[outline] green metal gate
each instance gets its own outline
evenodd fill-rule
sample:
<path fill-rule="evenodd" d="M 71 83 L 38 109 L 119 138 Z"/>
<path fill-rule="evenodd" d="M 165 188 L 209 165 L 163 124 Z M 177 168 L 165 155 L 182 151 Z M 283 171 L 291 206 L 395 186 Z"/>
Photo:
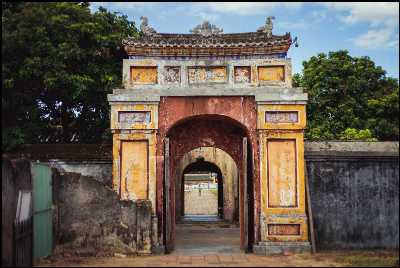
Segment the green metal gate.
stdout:
<path fill-rule="evenodd" d="M 34 260 L 51 255 L 52 251 L 53 236 L 52 213 L 52 182 L 51 178 L 52 176 L 50 167 L 46 165 L 37 163 L 32 163 L 31 170 L 32 175 L 33 197 L 33 252 Z"/>

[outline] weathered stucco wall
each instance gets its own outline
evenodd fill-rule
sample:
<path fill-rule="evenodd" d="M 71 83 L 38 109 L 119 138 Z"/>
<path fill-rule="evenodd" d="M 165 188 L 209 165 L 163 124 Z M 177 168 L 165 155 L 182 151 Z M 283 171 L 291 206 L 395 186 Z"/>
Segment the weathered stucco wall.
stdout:
<path fill-rule="evenodd" d="M 399 246 L 399 226 L 399 142 L 305 142 L 305 154 L 311 193 L 311 197 L 316 235 L 317 249 L 340 248 L 387 248 Z M 86 159 L 82 159 L 81 149 L 73 151 L 69 149 L 71 145 L 54 145 L 48 148 L 53 148 L 52 159 L 58 158 L 53 152 L 69 151 L 70 155 L 75 154 L 88 164 L 96 155 L 102 155 L 103 165 L 111 170 L 111 146 L 104 147 L 103 151 L 95 154 L 86 153 Z M 30 152 L 36 151 L 31 147 Z M 35 154 L 31 153 L 32 160 Z M 84 148 L 85 152 L 91 151 Z M 64 163 L 68 166 L 68 160 Z M 94 168 L 91 172 L 97 172 Z"/>
<path fill-rule="evenodd" d="M 317 249 L 355 249 L 378 248 L 399 248 L 399 143 L 388 143 L 338 142 L 336 143 L 306 143 L 306 158 L 316 238 Z"/>
<path fill-rule="evenodd" d="M 131 254 L 140 253 L 151 253 L 152 226 L 151 203 L 148 201 L 141 202 L 121 201 L 117 193 L 110 188 L 91 177 L 83 176 L 76 173 L 65 173 L 62 175 L 57 175 L 53 176 L 54 213 L 53 217 L 54 221 L 55 232 L 54 236 L 57 246 L 55 254 L 67 254 L 90 255 L 107 255 L 115 253 Z"/>

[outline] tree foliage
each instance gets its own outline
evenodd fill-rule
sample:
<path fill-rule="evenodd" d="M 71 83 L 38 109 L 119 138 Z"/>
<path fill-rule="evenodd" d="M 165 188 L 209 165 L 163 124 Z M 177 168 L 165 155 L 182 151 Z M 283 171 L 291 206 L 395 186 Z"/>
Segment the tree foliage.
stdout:
<path fill-rule="evenodd" d="M 399 140 L 399 134 L 399 85 L 397 80 L 386 76 L 385 71 L 379 66 L 375 66 L 374 62 L 368 57 L 351 57 L 347 51 L 331 52 L 327 55 L 322 53 L 312 57 L 307 61 L 303 62 L 303 73 L 294 75 L 293 79 L 294 85 L 303 87 L 310 97 L 307 106 L 307 122 L 306 138 L 313 140 Z"/>
<path fill-rule="evenodd" d="M 3 2 L 2 27 L 2 70 L 3 74 L 2 85 L 2 131 L 3 151 L 20 143 L 63 142 L 73 142 L 96 143 L 108 138 L 106 130 L 109 126 L 109 108 L 106 95 L 121 84 L 122 59 L 125 54 L 120 45 L 123 37 L 137 35 L 137 30 L 133 22 L 128 21 L 127 17 L 100 8 L 97 12 L 91 13 L 87 2 L 63 2 L 41 3 L 19 2 L 15 3 Z"/>

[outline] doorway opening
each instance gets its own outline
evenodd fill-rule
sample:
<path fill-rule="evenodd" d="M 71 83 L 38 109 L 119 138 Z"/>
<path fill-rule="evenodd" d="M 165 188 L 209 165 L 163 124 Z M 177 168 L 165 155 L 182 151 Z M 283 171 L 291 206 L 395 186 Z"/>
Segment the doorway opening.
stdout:
<path fill-rule="evenodd" d="M 215 221 L 219 219 L 223 219 L 224 204 L 223 189 L 223 179 L 221 170 L 213 163 L 205 161 L 203 157 L 198 157 L 195 162 L 188 165 L 183 172 L 181 188 L 181 199 L 182 203 L 181 210 L 181 216 L 184 221 Z"/>
<path fill-rule="evenodd" d="M 252 213 L 254 209 L 252 184 L 253 182 L 251 145 L 247 143 L 248 135 L 247 130 L 242 124 L 235 120 L 221 115 L 204 115 L 187 118 L 175 124 L 167 133 L 168 143 L 165 144 L 168 153 L 165 159 L 171 159 L 167 163 L 166 182 L 171 186 L 169 193 L 164 202 L 170 209 L 165 209 L 165 217 L 167 224 L 165 239 L 167 252 L 175 251 L 181 253 L 190 250 L 213 254 L 218 253 L 237 253 L 241 251 L 248 251 L 252 242 L 254 219 Z M 210 199 L 213 190 L 216 195 Z"/>

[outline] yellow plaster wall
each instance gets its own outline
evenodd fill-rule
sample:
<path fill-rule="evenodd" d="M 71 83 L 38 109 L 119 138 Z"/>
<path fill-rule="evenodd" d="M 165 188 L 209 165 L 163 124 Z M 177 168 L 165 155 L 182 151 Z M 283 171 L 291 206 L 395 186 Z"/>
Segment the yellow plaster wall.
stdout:
<path fill-rule="evenodd" d="M 278 139 L 276 140 L 267 140 L 267 149 L 268 185 L 268 207 L 294 207 L 297 205 L 296 164 L 296 140 L 284 140 Z"/>
<path fill-rule="evenodd" d="M 146 131 L 135 130 L 133 133 L 113 133 L 113 189 L 120 194 L 121 199 L 126 199 L 135 200 L 143 197 L 151 201 L 153 213 L 155 213 L 156 197 L 156 134 L 154 130 Z M 128 178 L 129 182 L 127 189 L 125 186 L 124 174 L 130 169 L 134 172 Z M 147 168 L 147 177 L 145 174 Z"/>
<path fill-rule="evenodd" d="M 308 241 L 308 229 L 305 202 L 304 158 L 304 129 L 306 125 L 305 110 L 305 105 L 295 104 L 296 105 L 284 104 L 275 105 L 267 104 L 259 104 L 257 108 L 258 112 L 258 118 L 257 122 L 259 135 L 260 148 L 261 206 L 261 236 L 263 241 L 274 241 L 278 242 L 293 241 Z M 294 111 L 298 112 L 298 123 L 265 123 L 265 111 Z M 299 224 L 301 232 L 297 235 L 268 235 L 268 224 Z M 288 227 L 282 226 L 282 230 L 293 231 Z"/>
<path fill-rule="evenodd" d="M 148 184 L 149 180 L 148 175 L 148 144 L 147 139 L 143 141 L 121 141 L 121 173 L 120 177 L 121 191 L 121 197 L 124 199 L 136 200 L 139 199 L 148 199 Z"/>

